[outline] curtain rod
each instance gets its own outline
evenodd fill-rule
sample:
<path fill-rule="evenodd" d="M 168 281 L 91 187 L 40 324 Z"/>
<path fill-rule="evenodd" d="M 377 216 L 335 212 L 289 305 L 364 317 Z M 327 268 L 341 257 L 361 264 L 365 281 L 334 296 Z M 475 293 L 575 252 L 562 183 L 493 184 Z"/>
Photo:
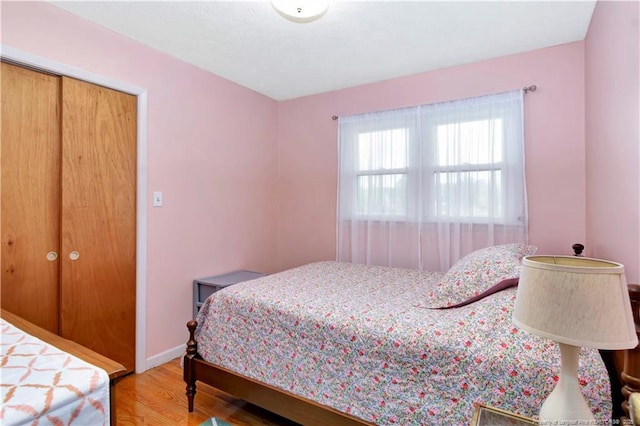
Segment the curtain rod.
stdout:
<path fill-rule="evenodd" d="M 537 86 L 535 84 L 533 85 L 527 86 L 522 89 L 525 95 L 526 94 L 530 92 L 534 92 L 537 90 Z M 330 118 L 335 121 L 340 117 L 338 115 L 334 115 Z"/>

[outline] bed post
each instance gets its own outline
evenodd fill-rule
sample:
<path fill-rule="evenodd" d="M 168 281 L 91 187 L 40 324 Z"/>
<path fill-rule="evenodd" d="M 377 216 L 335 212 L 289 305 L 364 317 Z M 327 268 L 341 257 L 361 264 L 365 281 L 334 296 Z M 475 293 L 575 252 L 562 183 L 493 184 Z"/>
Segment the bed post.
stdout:
<path fill-rule="evenodd" d="M 622 395 L 624 399 L 622 406 L 625 416 L 629 417 L 629 397 L 632 392 L 640 392 L 640 344 L 633 349 L 629 349 L 624 352 L 624 366 L 621 374 L 622 384 Z M 634 320 L 636 327 L 636 333 L 640 335 L 640 284 L 628 284 L 629 292 Z"/>
<path fill-rule="evenodd" d="M 610 388 L 612 404 L 612 420 L 615 422 L 624 417 L 625 415 L 622 408 L 625 399 L 622 394 L 621 389 L 623 385 L 621 375 L 623 371 L 624 355 L 627 351 L 604 350 L 600 349 L 599 351 L 607 370 L 610 381 Z"/>
<path fill-rule="evenodd" d="M 188 399 L 188 411 L 193 412 L 194 399 L 196 392 L 196 382 L 194 374 L 194 359 L 199 358 L 197 351 L 197 343 L 195 339 L 195 330 L 197 326 L 197 321 L 192 320 L 187 323 L 187 327 L 189 331 L 189 339 L 186 344 L 186 353 L 184 357 L 183 374 L 184 381 L 186 382 L 186 395 Z"/>

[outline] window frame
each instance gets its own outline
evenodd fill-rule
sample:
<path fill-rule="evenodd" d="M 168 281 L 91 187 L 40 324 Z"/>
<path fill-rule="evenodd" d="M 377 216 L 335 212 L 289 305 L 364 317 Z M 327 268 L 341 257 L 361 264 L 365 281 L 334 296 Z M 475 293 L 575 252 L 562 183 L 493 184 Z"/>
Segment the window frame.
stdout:
<path fill-rule="evenodd" d="M 386 168 L 382 167 L 373 169 L 360 169 L 356 167 L 354 174 L 354 192 L 356 200 L 354 210 L 351 215 L 351 218 L 357 220 L 373 220 L 406 222 L 410 220 L 410 202 L 409 198 L 412 170 L 411 164 L 412 162 L 411 149 L 417 134 L 415 130 L 412 126 L 402 125 L 395 125 L 385 126 L 376 121 L 363 124 L 354 137 L 353 146 L 356 153 L 355 158 L 358 159 L 360 154 L 359 139 L 361 135 L 371 133 L 393 132 L 395 130 L 404 130 L 406 133 L 405 137 L 406 143 L 406 166 L 399 168 Z M 406 178 L 406 183 L 404 191 L 404 207 L 402 213 L 365 213 L 359 209 L 360 192 L 358 185 L 358 178 L 366 176 L 384 176 L 386 175 L 404 175 Z"/>
<path fill-rule="evenodd" d="M 424 184 L 428 194 L 428 208 L 424 215 L 426 223 L 448 222 L 455 223 L 511 225 L 513 221 L 508 218 L 504 208 L 506 203 L 508 174 L 506 170 L 508 163 L 505 156 L 507 141 L 506 133 L 507 117 L 507 111 L 503 108 L 502 112 L 495 113 L 495 108 L 492 115 L 486 112 L 476 112 L 464 115 L 456 122 L 444 119 L 440 120 L 430 118 L 427 132 L 431 133 L 430 137 L 424 137 L 433 144 L 426 150 L 432 155 L 434 159 L 425 161 L 424 174 L 426 182 Z M 484 216 L 440 215 L 436 214 L 436 205 L 437 201 L 436 192 L 437 179 L 435 176 L 442 173 L 453 173 L 457 174 L 477 172 L 488 172 L 492 174 L 499 171 L 501 173 L 500 184 L 500 198 L 501 202 L 498 208 L 503 210 L 500 215 L 488 215 Z M 439 126 L 451 124 L 458 126 L 464 123 L 482 121 L 495 121 L 500 113 L 502 139 L 501 144 L 502 157 L 500 161 L 484 163 L 444 165 L 446 166 L 436 165 L 438 153 L 438 138 L 437 134 Z M 495 221 L 496 217 L 502 220 Z"/>

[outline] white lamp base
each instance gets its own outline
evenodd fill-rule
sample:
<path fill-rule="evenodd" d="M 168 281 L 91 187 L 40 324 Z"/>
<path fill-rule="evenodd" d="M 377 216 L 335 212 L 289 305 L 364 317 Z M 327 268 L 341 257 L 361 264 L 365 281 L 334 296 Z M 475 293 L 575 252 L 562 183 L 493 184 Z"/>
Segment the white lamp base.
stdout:
<path fill-rule="evenodd" d="M 563 420 L 563 421 L 576 420 L 594 420 L 594 416 L 583 395 L 579 383 L 577 374 L 580 348 L 575 346 L 559 343 L 561 354 L 561 372 L 559 380 L 555 388 L 542 405 L 539 415 L 541 423 L 545 422 Z"/>

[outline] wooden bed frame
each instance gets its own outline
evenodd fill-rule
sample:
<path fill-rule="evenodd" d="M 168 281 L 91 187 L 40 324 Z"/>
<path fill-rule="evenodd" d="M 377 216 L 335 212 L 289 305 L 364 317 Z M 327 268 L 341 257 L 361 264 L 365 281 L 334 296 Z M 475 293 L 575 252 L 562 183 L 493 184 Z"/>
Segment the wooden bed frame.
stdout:
<path fill-rule="evenodd" d="M 2 309 L 0 312 L 0 316 L 11 324 L 32 336 L 52 345 L 63 351 L 73 355 L 93 365 L 106 371 L 110 380 L 110 422 L 111 426 L 117 425 L 116 406 L 115 385 L 118 379 L 125 375 L 127 371 L 123 365 L 91 350 L 77 343 L 50 332 L 6 310 Z"/>
<path fill-rule="evenodd" d="M 197 351 L 197 344 L 194 333 L 198 322 L 192 320 L 187 323 L 189 334 L 184 361 L 184 378 L 189 412 L 193 412 L 193 405 L 196 392 L 196 381 L 199 380 L 227 393 L 299 423 L 306 425 L 365 425 L 370 423 L 309 400 L 241 375 L 203 360 Z M 629 420 L 629 395 L 633 392 L 640 392 L 640 345 L 634 349 L 619 351 L 600 351 L 610 377 L 613 408 L 612 416 L 614 420 L 613 424 L 632 424 Z M 640 337 L 640 284 L 629 284 L 629 291 L 636 328 L 636 332 Z"/>

